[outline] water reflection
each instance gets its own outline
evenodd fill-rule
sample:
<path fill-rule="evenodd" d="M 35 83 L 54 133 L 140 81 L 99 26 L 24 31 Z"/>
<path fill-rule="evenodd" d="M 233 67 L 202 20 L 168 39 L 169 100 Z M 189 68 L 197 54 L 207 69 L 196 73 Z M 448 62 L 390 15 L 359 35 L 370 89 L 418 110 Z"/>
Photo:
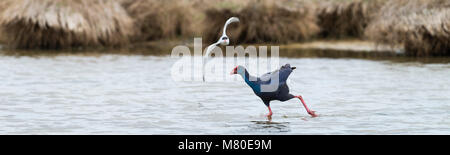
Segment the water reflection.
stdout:
<path fill-rule="evenodd" d="M 251 121 L 252 123 L 248 125 L 249 130 L 251 131 L 262 132 L 260 131 L 272 133 L 273 132 L 289 132 L 290 130 L 289 122 L 283 122 L 265 121 Z"/>

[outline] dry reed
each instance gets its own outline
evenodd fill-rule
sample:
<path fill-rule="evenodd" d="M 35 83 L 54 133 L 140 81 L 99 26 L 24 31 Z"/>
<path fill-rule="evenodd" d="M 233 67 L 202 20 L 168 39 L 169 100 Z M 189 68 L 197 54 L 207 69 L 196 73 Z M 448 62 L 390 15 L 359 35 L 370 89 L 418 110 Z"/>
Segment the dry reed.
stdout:
<path fill-rule="evenodd" d="M 450 56 L 450 2 L 446 0 L 393 0 L 384 5 L 376 19 L 370 24 L 365 33 L 366 36 L 372 40 L 382 43 L 401 44 L 404 46 L 406 54 L 412 56 Z"/>
<path fill-rule="evenodd" d="M 206 12 L 206 17 L 204 23 L 209 26 L 205 28 L 203 36 L 207 42 L 215 42 L 220 35 L 223 27 L 223 25 L 228 18 L 234 16 L 239 17 L 241 21 L 239 24 L 233 24 L 229 26 L 229 30 L 227 30 L 233 43 L 285 43 L 293 41 L 301 41 L 308 40 L 314 36 L 319 32 L 319 28 L 316 23 L 316 18 L 311 7 L 314 4 L 304 1 L 294 1 L 296 2 L 284 1 L 279 2 L 271 1 L 253 1 L 243 8 L 235 11 L 228 9 L 211 9 Z M 287 3 L 292 3 L 294 4 L 284 5 Z"/>
<path fill-rule="evenodd" d="M 356 38 L 363 38 L 365 29 L 367 27 L 369 22 L 373 19 L 378 12 L 382 5 L 384 4 L 385 0 L 373 0 L 367 1 L 363 0 L 347 1 L 343 1 L 329 0 L 327 1 L 319 1 L 318 4 L 321 7 L 318 7 L 317 14 L 319 20 L 318 24 L 321 28 L 320 37 L 325 38 L 347 38 L 351 37 Z"/>
<path fill-rule="evenodd" d="M 98 46 L 116 47 L 128 44 L 128 37 L 132 32 L 132 20 L 127 14 L 120 4 L 114 1 L 102 0 L 91 0 L 87 1 L 77 0 L 38 0 L 16 0 L 1 12 L 0 17 L 0 25 L 6 30 L 8 38 L 8 44 L 13 48 L 23 48 L 28 49 L 32 48 L 49 49 L 71 48 L 75 47 Z"/>
<path fill-rule="evenodd" d="M 170 39 L 175 37 L 186 36 L 190 36 L 192 33 L 192 18 L 190 18 L 192 15 L 190 7 L 185 7 L 187 4 L 174 0 L 137 0 L 133 1 L 124 3 L 126 9 L 135 22 L 134 22 L 138 29 L 137 33 L 131 38 L 135 41 L 146 41 L 160 39 Z"/>

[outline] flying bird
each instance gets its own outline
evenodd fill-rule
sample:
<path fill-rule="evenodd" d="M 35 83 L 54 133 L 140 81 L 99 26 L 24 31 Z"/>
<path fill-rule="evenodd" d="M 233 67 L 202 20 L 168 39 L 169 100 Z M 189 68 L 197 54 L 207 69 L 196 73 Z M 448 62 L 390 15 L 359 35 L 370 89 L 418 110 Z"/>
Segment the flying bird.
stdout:
<path fill-rule="evenodd" d="M 262 75 L 259 77 L 255 77 L 249 74 L 245 67 L 241 66 L 235 67 L 230 74 L 232 75 L 237 74 L 242 76 L 244 80 L 251 88 L 256 95 L 261 98 L 263 102 L 267 107 L 269 111 L 267 116 L 270 120 L 273 113 L 270 107 L 270 102 L 274 100 L 278 100 L 283 102 L 294 98 L 298 98 L 301 102 L 305 108 L 308 114 L 314 117 L 319 116 L 315 112 L 309 109 L 300 95 L 295 96 L 289 93 L 289 88 L 286 81 L 291 73 L 297 67 L 291 67 L 290 64 L 286 64 L 279 69 Z M 274 91 L 266 92 L 261 90 L 262 85 L 268 85 L 276 81 L 274 80 L 278 80 L 278 88 Z"/>
<path fill-rule="evenodd" d="M 208 57 L 214 47 L 220 44 L 221 45 L 225 46 L 229 44 L 229 38 L 226 33 L 227 26 L 232 23 L 235 22 L 239 22 L 239 18 L 235 17 L 230 17 L 232 18 L 229 18 L 226 22 L 224 26 L 222 35 L 217 42 L 212 44 L 209 46 L 208 47 L 204 56 L 207 57 Z"/>
<path fill-rule="evenodd" d="M 205 62 L 207 57 L 209 57 L 209 56 L 211 52 L 217 45 L 221 45 L 225 46 L 229 44 L 229 38 L 226 33 L 227 26 L 232 23 L 235 22 L 239 22 L 239 18 L 235 17 L 230 17 L 226 22 L 223 28 L 223 31 L 222 35 L 217 42 L 212 44 L 208 46 L 205 53 L 203 62 Z M 204 76 L 204 72 L 203 75 L 203 81 L 205 81 Z"/>

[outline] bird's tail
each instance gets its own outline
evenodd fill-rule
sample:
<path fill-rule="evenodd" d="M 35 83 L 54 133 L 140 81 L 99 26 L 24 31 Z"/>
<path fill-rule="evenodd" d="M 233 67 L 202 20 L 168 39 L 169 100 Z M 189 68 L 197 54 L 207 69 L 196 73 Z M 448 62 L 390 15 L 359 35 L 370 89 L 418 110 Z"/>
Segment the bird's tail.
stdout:
<path fill-rule="evenodd" d="M 285 65 L 281 67 L 281 69 L 284 68 L 290 68 L 292 70 L 296 69 L 296 67 L 291 67 L 290 64 L 285 64 Z"/>

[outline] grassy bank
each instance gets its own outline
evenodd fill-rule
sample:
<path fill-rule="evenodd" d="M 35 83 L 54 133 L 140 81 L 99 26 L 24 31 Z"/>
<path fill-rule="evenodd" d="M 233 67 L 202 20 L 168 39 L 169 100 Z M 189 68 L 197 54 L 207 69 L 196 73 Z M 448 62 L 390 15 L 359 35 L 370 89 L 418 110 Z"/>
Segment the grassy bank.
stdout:
<path fill-rule="evenodd" d="M 161 42 L 167 40 L 192 41 L 194 37 L 202 37 L 205 45 L 216 41 L 220 34 L 223 24 L 228 17 L 236 16 L 241 19 L 240 24 L 231 24 L 228 31 L 232 44 L 288 44 L 321 40 L 355 39 L 375 42 L 381 44 L 389 44 L 393 47 L 403 46 L 407 55 L 420 57 L 431 56 L 450 56 L 450 3 L 445 0 L 300 0 L 251 0 L 247 1 L 231 0 L 119 0 L 115 1 L 99 0 L 86 1 L 66 0 L 45 0 L 37 2 L 32 0 L 5 0 L 0 3 L 0 29 L 7 30 L 0 33 L 0 41 L 7 43 L 9 48 L 18 49 L 55 49 L 97 47 L 117 48 L 156 47 L 149 42 Z"/>

